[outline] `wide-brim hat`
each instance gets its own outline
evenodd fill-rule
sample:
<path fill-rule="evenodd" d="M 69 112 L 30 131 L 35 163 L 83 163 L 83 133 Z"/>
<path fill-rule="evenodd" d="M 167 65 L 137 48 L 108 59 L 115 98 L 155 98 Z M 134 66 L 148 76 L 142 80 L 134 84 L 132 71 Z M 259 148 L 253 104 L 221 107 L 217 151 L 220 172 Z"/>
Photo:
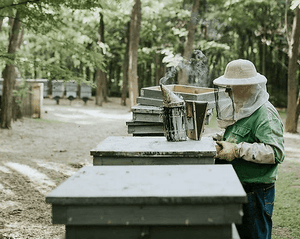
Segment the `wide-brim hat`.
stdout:
<path fill-rule="evenodd" d="M 239 59 L 230 62 L 227 64 L 224 75 L 219 77 L 213 81 L 213 84 L 220 86 L 237 85 L 251 85 L 263 83 L 266 83 L 267 81 L 266 77 L 258 73 L 254 65 L 251 61 L 247 60 Z"/>

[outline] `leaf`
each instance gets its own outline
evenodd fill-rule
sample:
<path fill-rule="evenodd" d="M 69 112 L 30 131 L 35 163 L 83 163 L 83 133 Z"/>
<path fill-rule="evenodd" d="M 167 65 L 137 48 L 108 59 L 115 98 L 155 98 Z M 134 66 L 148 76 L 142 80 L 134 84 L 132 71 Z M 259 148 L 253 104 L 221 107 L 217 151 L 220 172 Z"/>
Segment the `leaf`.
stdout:
<path fill-rule="evenodd" d="M 163 58 L 162 62 L 165 63 L 167 63 L 167 67 L 176 67 L 183 61 L 183 57 L 179 54 L 176 54 L 175 56 L 172 54 L 170 54 Z"/>
<path fill-rule="evenodd" d="M 294 10 L 298 7 L 300 6 L 300 0 L 293 0 L 291 4 L 291 5 L 290 9 Z"/>

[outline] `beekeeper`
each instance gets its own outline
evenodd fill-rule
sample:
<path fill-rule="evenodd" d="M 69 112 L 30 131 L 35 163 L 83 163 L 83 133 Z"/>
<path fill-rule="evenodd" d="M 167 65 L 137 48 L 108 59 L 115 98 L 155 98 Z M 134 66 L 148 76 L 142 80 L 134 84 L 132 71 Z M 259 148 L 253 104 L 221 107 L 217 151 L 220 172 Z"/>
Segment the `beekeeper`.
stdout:
<path fill-rule="evenodd" d="M 247 60 L 238 59 L 230 62 L 226 67 L 224 75 L 214 80 L 217 117 L 218 125 L 225 130 L 224 134 L 220 140 L 216 142 L 216 163 L 231 163 L 235 170 L 248 196 L 248 203 L 243 206 L 244 213 L 242 224 L 237 226 L 241 239 L 247 238 L 264 239 L 271 238 L 272 226 L 272 215 L 274 203 L 275 191 L 275 183 L 277 176 L 278 168 L 278 164 L 284 160 L 284 153 L 283 124 L 277 111 L 272 104 L 268 101 L 269 95 L 266 90 L 266 85 L 267 79 L 262 75 L 257 72 L 253 63 Z"/>

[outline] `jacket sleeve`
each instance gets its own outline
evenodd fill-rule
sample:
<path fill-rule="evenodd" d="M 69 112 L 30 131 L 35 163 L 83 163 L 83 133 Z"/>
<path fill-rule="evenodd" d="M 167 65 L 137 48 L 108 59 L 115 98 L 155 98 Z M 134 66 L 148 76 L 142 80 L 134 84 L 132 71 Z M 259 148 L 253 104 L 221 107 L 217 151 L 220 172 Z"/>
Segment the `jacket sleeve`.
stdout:
<path fill-rule="evenodd" d="M 244 160 L 256 163 L 265 164 L 274 164 L 276 163 L 275 156 L 273 148 L 269 145 L 262 143 L 249 143 L 243 142 L 236 145 L 238 146 L 239 158 L 240 158 Z"/>
<path fill-rule="evenodd" d="M 241 158 L 248 161 L 265 164 L 270 164 L 281 163 L 284 159 L 285 156 L 284 149 L 283 124 L 277 112 L 274 112 L 274 110 L 268 109 L 267 113 L 262 117 L 264 120 L 260 121 L 256 127 L 255 133 L 256 143 L 251 144 L 243 143 L 240 147 Z"/>

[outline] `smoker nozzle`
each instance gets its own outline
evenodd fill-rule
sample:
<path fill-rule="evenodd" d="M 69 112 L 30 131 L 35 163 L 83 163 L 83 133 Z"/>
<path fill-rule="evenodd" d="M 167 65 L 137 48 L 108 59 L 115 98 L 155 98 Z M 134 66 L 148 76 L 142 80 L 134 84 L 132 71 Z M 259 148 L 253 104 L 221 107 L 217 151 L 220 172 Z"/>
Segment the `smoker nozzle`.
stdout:
<path fill-rule="evenodd" d="M 162 93 L 163 101 L 163 105 L 166 107 L 172 107 L 183 106 L 184 104 L 184 100 L 180 98 L 180 97 L 175 94 L 169 89 L 164 85 L 162 84 L 160 84 L 161 91 Z"/>

